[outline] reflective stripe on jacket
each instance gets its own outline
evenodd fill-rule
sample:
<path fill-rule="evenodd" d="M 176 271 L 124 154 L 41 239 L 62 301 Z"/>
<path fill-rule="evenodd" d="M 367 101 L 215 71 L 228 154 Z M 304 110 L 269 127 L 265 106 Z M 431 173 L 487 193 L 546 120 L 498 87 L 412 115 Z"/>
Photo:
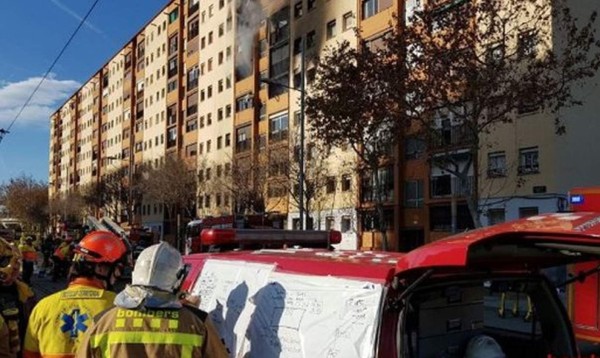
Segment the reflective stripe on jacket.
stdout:
<path fill-rule="evenodd" d="M 206 322 L 198 315 L 186 307 L 179 309 L 147 309 L 140 311 L 115 307 L 102 315 L 91 330 L 87 331 L 76 357 L 168 357 L 199 358 L 206 357 L 215 358 L 228 357 L 227 351 L 213 326 Z"/>
<path fill-rule="evenodd" d="M 18 245 L 21 252 L 24 261 L 36 262 L 37 258 L 37 253 L 35 249 L 31 246 L 26 244 L 22 245 Z"/>
<path fill-rule="evenodd" d="M 31 314 L 25 337 L 24 358 L 37 357 L 73 357 L 85 331 L 89 329 L 93 323 L 93 318 L 101 312 L 113 306 L 114 293 L 103 289 L 97 281 L 83 278 L 78 278 L 70 283 L 68 288 L 45 298 L 38 303 Z"/>

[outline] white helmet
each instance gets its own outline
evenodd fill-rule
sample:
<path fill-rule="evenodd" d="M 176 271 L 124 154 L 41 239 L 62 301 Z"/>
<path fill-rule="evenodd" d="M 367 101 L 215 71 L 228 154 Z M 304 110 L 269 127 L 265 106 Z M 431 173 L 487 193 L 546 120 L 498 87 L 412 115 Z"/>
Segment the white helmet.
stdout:
<path fill-rule="evenodd" d="M 483 335 L 479 335 L 470 339 L 465 352 L 465 358 L 505 358 L 505 355 L 500 346 L 495 339 L 489 336 Z"/>
<path fill-rule="evenodd" d="M 132 285 L 142 286 L 156 288 L 165 291 L 172 292 L 180 288 L 181 283 L 185 277 L 185 267 L 180 253 L 168 243 L 163 242 L 148 247 L 142 251 L 136 261 L 132 276 Z"/>

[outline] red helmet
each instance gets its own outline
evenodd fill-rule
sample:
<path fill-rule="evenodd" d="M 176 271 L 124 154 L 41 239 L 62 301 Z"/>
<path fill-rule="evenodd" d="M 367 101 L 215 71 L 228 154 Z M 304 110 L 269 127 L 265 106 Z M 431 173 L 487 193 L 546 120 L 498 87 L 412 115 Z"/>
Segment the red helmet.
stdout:
<path fill-rule="evenodd" d="M 74 250 L 76 254 L 76 260 L 81 260 L 93 263 L 115 263 L 124 259 L 128 251 L 126 246 L 121 238 L 111 232 L 105 231 L 94 231 L 87 234 L 79 243 Z"/>

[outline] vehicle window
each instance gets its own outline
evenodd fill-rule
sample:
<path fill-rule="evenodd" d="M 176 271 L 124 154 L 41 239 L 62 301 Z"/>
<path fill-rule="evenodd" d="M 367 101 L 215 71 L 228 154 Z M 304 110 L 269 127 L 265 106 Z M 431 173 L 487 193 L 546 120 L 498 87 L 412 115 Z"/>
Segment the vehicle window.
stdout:
<path fill-rule="evenodd" d="M 553 288 L 540 276 L 535 279 L 519 277 L 486 279 L 449 283 L 441 283 L 422 288 L 411 295 L 402 315 L 404 320 L 400 351 L 407 357 L 443 358 L 464 357 L 470 341 L 484 338 L 494 342 L 506 357 L 546 357 L 550 354 L 570 355 L 572 347 L 568 325 L 560 307 L 561 303 L 552 294 Z"/>

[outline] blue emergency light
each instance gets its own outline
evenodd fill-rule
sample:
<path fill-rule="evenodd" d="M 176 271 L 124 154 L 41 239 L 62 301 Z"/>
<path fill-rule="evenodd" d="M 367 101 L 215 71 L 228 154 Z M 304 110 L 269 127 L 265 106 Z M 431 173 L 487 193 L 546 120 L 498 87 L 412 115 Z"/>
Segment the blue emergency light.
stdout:
<path fill-rule="evenodd" d="M 584 201 L 584 199 L 583 195 L 574 195 L 570 197 L 570 203 L 573 204 L 582 204 Z"/>

